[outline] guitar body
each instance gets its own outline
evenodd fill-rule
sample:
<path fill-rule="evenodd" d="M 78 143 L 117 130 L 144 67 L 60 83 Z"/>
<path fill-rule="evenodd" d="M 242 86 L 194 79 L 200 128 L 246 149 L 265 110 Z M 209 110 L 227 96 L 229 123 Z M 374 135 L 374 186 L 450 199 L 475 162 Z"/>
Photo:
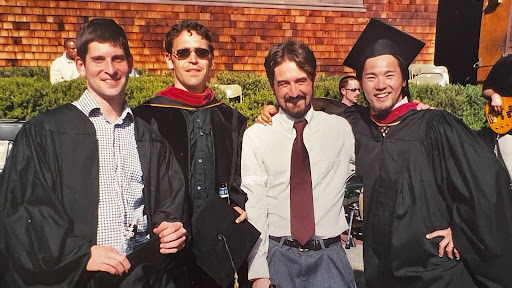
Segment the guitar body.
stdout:
<path fill-rule="evenodd" d="M 485 107 L 485 111 L 486 117 L 491 129 L 495 132 L 499 134 L 505 134 L 509 132 L 512 127 L 512 97 L 502 97 L 502 100 L 504 108 L 501 113 L 496 112 L 490 104 L 491 103 L 486 103 Z"/>

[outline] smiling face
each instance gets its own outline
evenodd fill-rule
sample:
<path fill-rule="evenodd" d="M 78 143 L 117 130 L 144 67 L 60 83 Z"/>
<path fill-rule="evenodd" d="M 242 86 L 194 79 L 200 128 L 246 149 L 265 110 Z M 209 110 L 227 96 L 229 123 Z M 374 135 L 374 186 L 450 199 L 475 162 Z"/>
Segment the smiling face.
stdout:
<path fill-rule="evenodd" d="M 165 57 L 169 68 L 174 70 L 175 81 L 174 86 L 181 89 L 194 93 L 204 93 L 206 89 L 206 85 L 209 72 L 213 65 L 213 59 L 211 54 L 207 57 L 198 57 L 195 51 L 192 51 L 188 57 L 184 59 L 178 58 L 176 52 L 179 50 L 188 48 L 192 50 L 199 48 L 209 49 L 208 41 L 194 31 L 187 31 L 185 30 L 173 41 L 172 54 L 166 53 Z"/>
<path fill-rule="evenodd" d="M 403 79 L 398 60 L 391 55 L 381 55 L 366 60 L 362 74 L 362 87 L 366 98 L 370 104 L 374 112 L 378 114 L 388 112 L 403 98 L 402 89 L 406 84 L 406 80 Z"/>
<path fill-rule="evenodd" d="M 286 60 L 275 68 L 273 88 L 276 98 L 281 108 L 287 114 L 295 118 L 302 118 L 308 112 L 313 94 L 313 83 L 306 73 L 298 67 L 295 62 Z"/>
<path fill-rule="evenodd" d="M 133 59 L 127 58 L 123 49 L 119 46 L 108 43 L 91 42 L 88 46 L 88 51 L 85 60 L 77 57 L 75 61 L 81 76 L 85 76 L 87 80 L 87 88 L 93 97 L 98 97 L 109 103 L 119 103 L 125 101 L 125 88 L 128 82 L 129 74 L 133 66 Z"/>

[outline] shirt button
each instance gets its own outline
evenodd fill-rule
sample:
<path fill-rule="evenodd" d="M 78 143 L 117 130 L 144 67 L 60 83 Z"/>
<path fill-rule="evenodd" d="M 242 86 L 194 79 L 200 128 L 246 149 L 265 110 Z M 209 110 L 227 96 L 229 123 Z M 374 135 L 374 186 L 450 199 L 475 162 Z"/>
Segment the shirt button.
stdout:
<path fill-rule="evenodd" d="M 198 185 L 197 190 L 201 190 L 202 188 L 203 187 L 199 186 Z"/>
<path fill-rule="evenodd" d="M 198 122 L 200 122 L 200 119 L 198 118 L 195 120 Z"/>
<path fill-rule="evenodd" d="M 201 159 L 199 159 L 198 162 L 201 163 L 204 161 Z"/>
<path fill-rule="evenodd" d="M 202 136 L 205 134 L 201 131 L 200 134 Z"/>

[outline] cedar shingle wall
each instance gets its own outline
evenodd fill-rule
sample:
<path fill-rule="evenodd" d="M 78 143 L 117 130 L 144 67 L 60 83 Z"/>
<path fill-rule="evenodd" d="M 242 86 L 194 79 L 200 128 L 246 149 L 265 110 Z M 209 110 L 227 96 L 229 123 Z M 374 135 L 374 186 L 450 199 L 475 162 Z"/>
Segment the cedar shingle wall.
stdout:
<path fill-rule="evenodd" d="M 45 0 L 0 0 L 0 67 L 11 66 L 49 66 L 53 59 L 61 55 L 63 51 L 62 44 L 64 39 L 75 37 L 77 31 L 84 22 L 96 17 L 108 17 L 113 18 L 124 27 L 127 33 L 137 67 L 143 67 L 153 72 L 161 72 L 168 71 L 163 59 L 162 42 L 165 34 L 172 25 L 183 19 L 194 19 L 209 27 L 212 32 L 216 53 L 215 58 L 216 70 L 247 71 L 256 71 L 263 72 L 263 59 L 271 46 L 288 38 L 293 38 L 304 42 L 310 46 L 317 56 L 320 73 L 338 74 L 352 70 L 342 67 L 343 60 L 371 17 L 379 18 L 425 41 L 426 45 L 416 61 L 420 63 L 433 63 L 435 32 L 438 0 L 364 0 L 368 12 L 344 12 L 248 8 L 128 3 Z"/>

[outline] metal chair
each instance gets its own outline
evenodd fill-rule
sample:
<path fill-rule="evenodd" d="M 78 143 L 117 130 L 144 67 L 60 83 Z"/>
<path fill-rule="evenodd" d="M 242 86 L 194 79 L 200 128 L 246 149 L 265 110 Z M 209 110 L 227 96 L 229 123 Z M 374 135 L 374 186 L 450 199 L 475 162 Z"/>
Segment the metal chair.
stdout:
<path fill-rule="evenodd" d="M 449 76 L 447 68 L 444 66 L 436 66 L 432 64 L 411 64 L 409 67 L 409 82 L 417 84 L 434 84 L 442 86 L 445 86 L 449 84 Z"/>
<path fill-rule="evenodd" d="M 348 234 L 345 246 L 345 249 L 349 249 L 352 247 L 357 247 L 354 239 L 355 230 L 353 228 L 354 224 L 357 223 L 362 225 L 363 218 L 360 212 L 360 206 L 359 199 L 360 201 L 360 196 L 363 192 L 363 184 L 360 178 L 354 173 L 347 177 L 345 184 L 345 194 L 343 204 L 348 222 Z"/>
<path fill-rule="evenodd" d="M 243 98 L 242 89 L 240 85 L 220 85 L 220 84 L 216 86 L 218 87 L 226 93 L 226 97 L 230 100 L 234 100 L 238 102 L 242 102 L 243 100 Z"/>
<path fill-rule="evenodd" d="M 21 128 L 25 121 L 12 120 L 4 119 L 0 119 L 0 172 L 2 172 L 4 166 L 10 151 L 12 149 L 16 135 Z"/>

